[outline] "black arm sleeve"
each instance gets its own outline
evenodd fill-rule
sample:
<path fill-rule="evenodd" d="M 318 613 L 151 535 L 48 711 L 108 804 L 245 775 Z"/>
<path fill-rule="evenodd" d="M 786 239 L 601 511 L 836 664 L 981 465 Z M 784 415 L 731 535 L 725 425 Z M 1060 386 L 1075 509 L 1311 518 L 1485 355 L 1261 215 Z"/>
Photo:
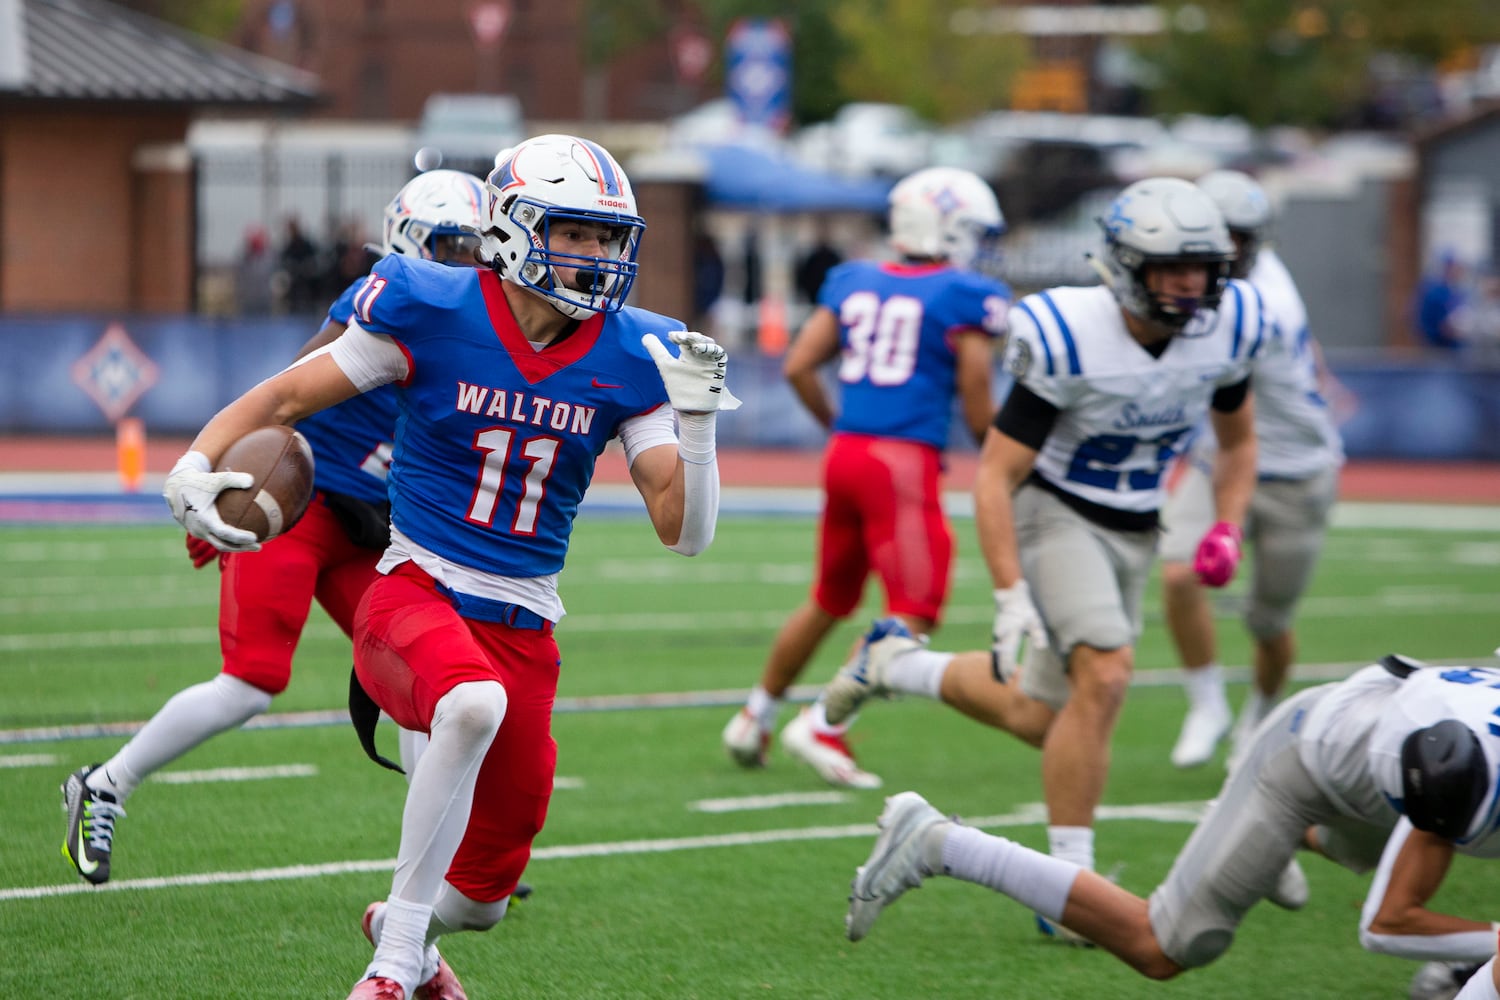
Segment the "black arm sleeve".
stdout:
<path fill-rule="evenodd" d="M 1055 424 L 1060 412 L 1058 407 L 1042 398 L 1018 382 L 1013 388 L 992 424 L 996 429 L 1035 451 L 1039 451 Z"/>
<path fill-rule="evenodd" d="M 1213 410 L 1223 413 L 1232 413 L 1241 408 L 1249 394 L 1251 378 L 1248 376 L 1240 382 L 1217 389 L 1211 398 L 1211 406 Z"/>

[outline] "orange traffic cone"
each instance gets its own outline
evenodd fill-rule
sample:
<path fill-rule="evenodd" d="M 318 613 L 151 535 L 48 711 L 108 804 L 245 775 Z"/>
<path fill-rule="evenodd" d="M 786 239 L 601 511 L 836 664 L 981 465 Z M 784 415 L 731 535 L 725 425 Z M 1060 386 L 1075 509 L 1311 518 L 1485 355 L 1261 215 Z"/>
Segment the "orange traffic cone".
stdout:
<path fill-rule="evenodd" d="M 142 484 L 146 463 L 146 440 L 144 422 L 140 418 L 126 417 L 117 421 L 117 466 L 122 487 L 125 492 L 137 492 Z"/>
<path fill-rule="evenodd" d="M 759 348 L 764 355 L 771 357 L 778 357 L 785 353 L 789 345 L 790 337 L 787 321 L 785 301 L 777 296 L 767 296 L 760 300 L 759 307 L 757 340 Z"/>

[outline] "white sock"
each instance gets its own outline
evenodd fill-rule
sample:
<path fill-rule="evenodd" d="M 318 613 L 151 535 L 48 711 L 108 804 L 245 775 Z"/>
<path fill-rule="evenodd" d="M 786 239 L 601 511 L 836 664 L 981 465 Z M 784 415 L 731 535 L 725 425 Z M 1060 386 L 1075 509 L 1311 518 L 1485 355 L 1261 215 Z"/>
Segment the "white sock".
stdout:
<path fill-rule="evenodd" d="M 1215 662 L 1202 667 L 1190 669 L 1183 668 L 1183 683 L 1191 707 L 1211 707 L 1217 704 L 1223 706 L 1227 712 L 1228 707 L 1221 667 Z"/>
<path fill-rule="evenodd" d="M 815 701 L 808 709 L 808 720 L 811 730 L 815 733 L 841 736 L 847 732 L 852 718 L 844 723 L 839 725 L 830 724 L 826 717 L 825 707 L 821 699 Z"/>
<path fill-rule="evenodd" d="M 1281 700 L 1281 692 L 1269 696 L 1261 692 L 1258 688 L 1252 687 L 1244 705 L 1243 712 L 1251 721 L 1253 726 L 1257 726 Z"/>
<path fill-rule="evenodd" d="M 1072 885 L 1081 869 L 1079 865 L 1060 858 L 1047 856 L 1006 839 L 956 824 L 948 830 L 941 849 L 942 869 L 944 874 L 986 886 L 1010 897 L 1052 921 L 1060 921 Z"/>
<path fill-rule="evenodd" d="M 1071 862 L 1079 867 L 1092 871 L 1095 865 L 1094 850 L 1094 830 L 1089 827 L 1049 825 L 1047 829 L 1049 844 L 1049 852 L 1052 857 Z"/>
<path fill-rule="evenodd" d="M 750 692 L 745 708 L 749 715 L 757 721 L 762 730 L 770 732 L 775 729 L 781 700 L 772 696 L 758 683 Z"/>
<path fill-rule="evenodd" d="M 901 692 L 939 700 L 942 678 L 956 654 L 934 651 L 923 648 L 907 651 L 892 658 L 887 670 L 887 680 L 890 687 Z"/>
<path fill-rule="evenodd" d="M 391 897 L 378 915 L 379 929 L 376 933 L 376 922 L 372 922 L 372 933 L 377 942 L 375 953 L 362 978 L 378 976 L 394 980 L 404 987 L 407 996 L 411 996 L 417 986 L 424 982 L 427 947 L 425 940 L 432 912 L 432 906 Z"/>
<path fill-rule="evenodd" d="M 89 775 L 85 783 L 92 789 L 112 792 L 122 804 L 146 777 L 216 735 L 239 726 L 269 707 L 273 696 L 238 678 L 222 673 L 211 680 L 186 688 L 169 699 L 135 736 L 108 761 Z"/>

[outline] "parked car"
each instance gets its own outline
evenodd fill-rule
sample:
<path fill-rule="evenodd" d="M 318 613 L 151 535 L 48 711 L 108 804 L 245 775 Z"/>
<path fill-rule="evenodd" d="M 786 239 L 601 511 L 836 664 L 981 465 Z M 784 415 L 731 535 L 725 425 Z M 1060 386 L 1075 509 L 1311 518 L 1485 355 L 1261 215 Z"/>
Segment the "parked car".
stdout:
<path fill-rule="evenodd" d="M 415 135 L 414 154 L 421 153 L 420 169 L 444 168 L 468 171 L 483 176 L 492 169 L 496 153 L 527 138 L 520 100 L 512 94 L 432 94 L 426 101 Z"/>

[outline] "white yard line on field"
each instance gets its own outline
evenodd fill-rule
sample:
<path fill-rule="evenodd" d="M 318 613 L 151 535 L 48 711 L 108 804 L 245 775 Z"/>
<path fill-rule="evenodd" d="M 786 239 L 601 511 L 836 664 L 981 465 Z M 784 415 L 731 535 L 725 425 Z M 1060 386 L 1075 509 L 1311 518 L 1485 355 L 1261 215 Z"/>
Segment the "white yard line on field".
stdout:
<path fill-rule="evenodd" d="M 285 765 L 250 767 L 229 767 L 212 769 L 168 771 L 153 775 L 149 780 L 167 784 L 186 784 L 253 781 L 270 779 L 316 777 L 319 768 L 311 764 L 289 764 Z"/>
<path fill-rule="evenodd" d="M 740 707 L 745 700 L 744 688 L 717 690 L 558 698 L 553 711 L 558 714 L 688 708 Z M 134 721 L 0 729 L 0 746 L 133 735 L 145 723 Z M 250 719 L 242 729 L 284 729 L 349 725 L 347 709 L 268 713 Z M 1322 682 L 1342 680 L 1368 662 L 1297 664 L 1296 676 L 1299 681 Z M 1181 686 L 1181 670 L 1175 668 L 1137 671 L 1131 679 L 1131 687 L 1155 688 Z M 794 703 L 812 702 L 821 689 L 812 685 L 798 685 L 788 690 L 787 701 Z M 1251 677 L 1248 667 L 1225 667 L 1222 673 L 1228 683 L 1248 683 Z M 1441 665 L 1457 662 L 1488 665 L 1490 654 L 1458 661 L 1436 661 Z"/>
<path fill-rule="evenodd" d="M 218 871 L 154 878 L 112 881 L 98 887 L 80 881 L 57 885 L 0 888 L 0 902 L 51 898 L 85 893 L 126 892 L 291 880 L 391 871 L 395 867 L 393 860 L 347 861 L 236 871 Z M 755 846 L 791 842 L 875 837 L 878 831 L 875 823 L 794 828 L 699 837 L 605 842 L 539 848 L 532 853 L 531 862 L 579 858 L 668 853 L 683 851 Z M 1102 821 L 1144 821 L 1168 823 L 1196 823 L 1207 803 L 1183 802 L 1126 806 L 1101 806 L 1095 816 Z M 965 819 L 966 825 L 982 828 L 1000 828 L 1037 825 L 1045 822 L 1045 806 L 1033 802 L 1003 815 Z"/>
<path fill-rule="evenodd" d="M 788 793 L 698 800 L 686 804 L 689 811 L 717 814 L 742 811 L 766 810 L 791 806 L 802 806 L 840 804 L 850 801 L 851 796 L 846 792 L 830 791 L 803 793 Z"/>

